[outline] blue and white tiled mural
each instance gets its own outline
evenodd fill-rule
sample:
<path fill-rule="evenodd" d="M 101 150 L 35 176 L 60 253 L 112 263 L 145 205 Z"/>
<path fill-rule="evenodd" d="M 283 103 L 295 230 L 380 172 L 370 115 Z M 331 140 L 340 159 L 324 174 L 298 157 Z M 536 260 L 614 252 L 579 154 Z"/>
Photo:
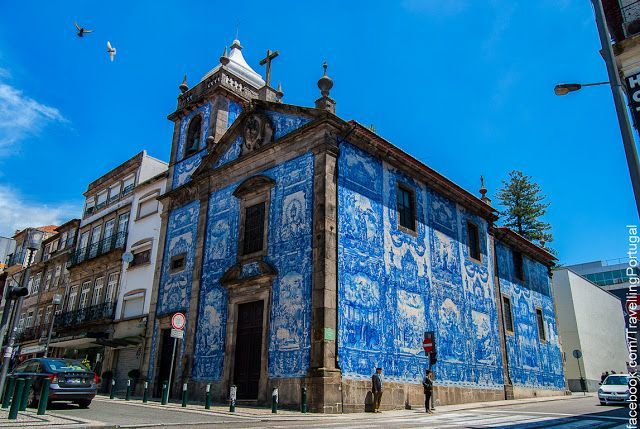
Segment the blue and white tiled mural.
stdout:
<path fill-rule="evenodd" d="M 174 210 L 169 215 L 158 295 L 156 314 L 161 315 L 186 310 L 188 306 L 190 293 L 193 277 L 194 260 L 196 245 L 196 239 L 199 211 L 199 201 L 197 200 Z M 172 257 L 183 255 L 185 259 L 184 268 L 173 272 L 170 267 Z"/>
<path fill-rule="evenodd" d="M 511 299 L 514 333 L 507 335 L 507 351 L 512 382 L 516 385 L 539 388 L 556 389 L 565 388 L 561 353 L 550 282 L 545 266 L 524 256 L 524 281 L 515 278 L 512 250 L 498 240 L 496 247 L 499 273 L 502 293 Z M 536 308 L 542 309 L 546 341 L 540 341 L 536 316 Z"/>
<path fill-rule="evenodd" d="M 176 155 L 176 162 L 173 175 L 172 188 L 175 188 L 184 184 L 190 180 L 191 176 L 201 163 L 205 153 L 202 149 L 206 147 L 206 139 L 209 134 L 209 126 L 211 119 L 212 104 L 218 106 L 223 103 L 228 112 L 227 121 L 227 128 L 229 128 L 242 111 L 240 104 L 224 97 L 216 97 L 213 102 L 209 102 L 191 112 L 180 121 L 180 127 L 178 145 Z M 185 143 L 188 127 L 191 120 L 199 113 L 202 117 L 201 142 L 199 147 L 200 151 L 185 159 L 181 159 L 185 149 Z"/>
<path fill-rule="evenodd" d="M 495 303 L 495 295 L 488 254 L 487 225 L 484 220 L 468 213 L 454 203 L 377 159 L 345 142 L 340 148 L 338 190 L 339 253 L 338 271 L 338 317 L 339 363 L 344 377 L 369 379 L 376 366 L 383 366 L 387 380 L 419 383 L 428 364 L 421 347 L 424 331 L 435 330 L 439 359 L 435 369 L 439 385 L 502 388 L 503 373 Z M 396 208 L 396 195 L 398 183 L 415 190 L 417 225 L 415 233 L 399 229 Z M 470 260 L 466 243 L 466 220 L 470 220 L 478 225 L 483 239 L 481 245 L 482 259 L 480 263 Z"/>
<path fill-rule="evenodd" d="M 263 112 L 270 120 L 273 130 L 273 136 L 274 142 L 296 130 L 311 121 L 311 118 L 271 111 Z M 230 145 L 222 156 L 215 161 L 214 168 L 219 167 L 237 159 L 240 155 L 243 141 L 242 137 L 238 136 Z"/>
<path fill-rule="evenodd" d="M 272 266 L 277 273 L 272 285 L 272 305 L 269 324 L 268 357 L 268 374 L 270 378 L 304 376 L 309 366 L 311 317 L 311 271 L 312 251 L 311 242 L 312 222 L 313 156 L 308 154 L 260 173 L 273 179 L 277 184 L 271 189 L 268 225 L 268 249 L 264 261 Z M 225 272 L 237 263 L 239 201 L 232 195 L 239 182 L 210 194 L 199 311 L 194 358 L 193 378 L 197 380 L 221 380 L 223 367 L 227 316 L 227 291 L 220 283 L 220 279 Z M 246 263 L 241 268 L 240 278 L 250 278 L 259 274 L 259 266 L 255 263 Z"/>

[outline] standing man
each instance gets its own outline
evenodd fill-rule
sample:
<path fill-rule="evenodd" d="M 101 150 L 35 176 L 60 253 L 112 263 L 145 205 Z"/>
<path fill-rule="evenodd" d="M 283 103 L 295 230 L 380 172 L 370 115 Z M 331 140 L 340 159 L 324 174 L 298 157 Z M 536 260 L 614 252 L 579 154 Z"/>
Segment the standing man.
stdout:
<path fill-rule="evenodd" d="M 373 403 L 374 413 L 380 413 L 380 406 L 382 394 L 382 368 L 378 367 L 372 377 L 372 383 Z"/>
<path fill-rule="evenodd" d="M 431 399 L 433 387 L 432 377 L 432 372 L 427 368 L 425 376 L 422 383 L 423 385 L 425 397 L 425 408 L 427 413 L 432 413 L 431 408 Z"/>

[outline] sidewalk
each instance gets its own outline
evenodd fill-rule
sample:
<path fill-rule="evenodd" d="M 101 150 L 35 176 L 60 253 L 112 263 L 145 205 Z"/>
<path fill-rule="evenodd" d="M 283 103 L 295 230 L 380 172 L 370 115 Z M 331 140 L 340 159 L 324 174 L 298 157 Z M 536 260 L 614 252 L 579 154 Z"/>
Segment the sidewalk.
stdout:
<path fill-rule="evenodd" d="M 142 403 L 141 398 L 133 398 L 129 401 L 117 398 L 112 400 L 105 396 L 96 396 L 95 401 L 115 402 L 121 405 L 129 405 L 135 407 L 173 409 L 185 412 L 222 415 L 228 417 L 248 418 L 263 421 L 273 421 L 282 420 L 293 421 L 297 420 L 301 421 L 323 419 L 335 419 L 350 420 L 372 418 L 377 419 L 378 415 L 367 412 L 356 413 L 334 414 L 308 413 L 304 414 L 297 410 L 279 409 L 276 415 L 271 412 L 271 408 L 252 406 L 237 406 L 235 413 L 229 412 L 229 406 L 217 404 L 206 410 L 203 403 L 189 403 L 187 407 L 182 407 L 180 402 L 170 402 L 164 406 L 152 399 L 146 404 Z M 481 408 L 487 408 L 534 403 L 571 400 L 585 398 L 581 393 L 567 396 L 555 396 L 484 402 L 438 406 L 435 412 L 442 413 Z M 423 407 L 408 410 L 403 409 L 383 411 L 385 415 L 390 417 L 406 415 L 413 412 L 423 412 Z M 586 397 L 596 397 L 596 393 L 587 393 Z"/>
<path fill-rule="evenodd" d="M 9 409 L 0 409 L 0 428 L 43 428 L 66 428 L 73 429 L 96 428 L 115 428 L 115 426 L 99 422 L 84 419 L 72 418 L 67 417 L 48 412 L 44 415 L 38 416 L 36 409 L 28 409 L 24 412 L 19 412 L 16 420 L 8 420 Z"/>

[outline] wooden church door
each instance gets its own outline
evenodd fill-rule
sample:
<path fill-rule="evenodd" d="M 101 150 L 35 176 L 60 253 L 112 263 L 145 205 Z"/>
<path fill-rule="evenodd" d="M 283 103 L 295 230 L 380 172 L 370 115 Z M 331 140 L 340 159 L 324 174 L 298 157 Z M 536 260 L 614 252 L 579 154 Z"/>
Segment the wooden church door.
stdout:
<path fill-rule="evenodd" d="M 234 383 L 237 387 L 237 399 L 257 399 L 258 395 L 260 376 L 262 344 L 263 324 L 263 305 L 264 301 L 255 301 L 238 305 L 238 320 L 236 338 L 235 360 L 234 371 Z"/>

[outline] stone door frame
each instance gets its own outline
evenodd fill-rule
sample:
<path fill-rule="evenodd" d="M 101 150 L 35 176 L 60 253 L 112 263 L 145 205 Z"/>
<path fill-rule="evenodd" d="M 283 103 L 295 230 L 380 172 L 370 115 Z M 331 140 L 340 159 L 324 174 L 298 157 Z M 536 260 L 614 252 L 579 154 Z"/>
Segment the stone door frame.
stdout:
<path fill-rule="evenodd" d="M 260 404 L 266 402 L 268 397 L 268 352 L 269 330 L 269 322 L 271 310 L 271 282 L 269 278 L 267 281 L 261 279 L 251 283 L 237 284 L 228 287 L 228 308 L 223 369 L 223 387 L 224 391 L 229 392 L 229 388 L 233 383 L 233 378 L 235 366 L 235 357 L 238 317 L 238 305 L 256 301 L 263 301 L 262 341 L 261 354 L 260 377 L 257 400 Z"/>

